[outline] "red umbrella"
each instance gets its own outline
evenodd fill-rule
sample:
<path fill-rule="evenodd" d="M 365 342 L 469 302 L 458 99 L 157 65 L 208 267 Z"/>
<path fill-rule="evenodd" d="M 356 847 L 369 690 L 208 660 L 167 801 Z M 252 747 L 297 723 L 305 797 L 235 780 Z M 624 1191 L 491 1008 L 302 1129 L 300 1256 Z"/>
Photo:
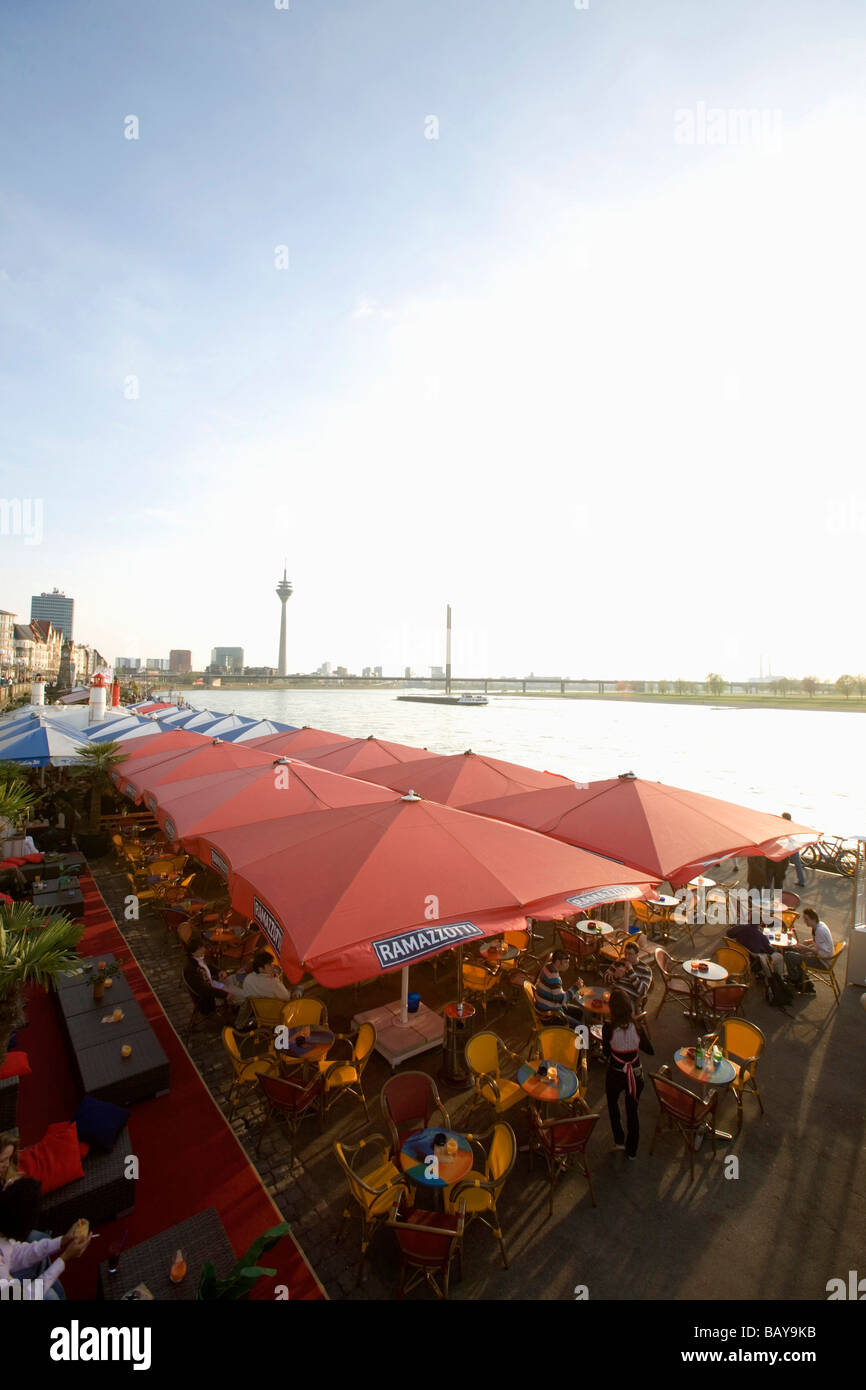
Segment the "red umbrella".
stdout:
<path fill-rule="evenodd" d="M 671 786 L 644 781 L 629 773 L 617 778 L 585 784 L 575 784 L 473 803 L 465 809 L 529 828 L 610 857 L 676 885 L 684 884 L 709 865 L 727 857 L 752 854 L 779 860 L 818 838 L 818 833 L 777 816 Z"/>
<path fill-rule="evenodd" d="M 192 748 L 205 746 L 209 741 L 206 736 L 190 731 L 179 730 L 128 740 L 121 745 L 125 760 L 112 771 L 111 776 L 120 790 L 125 792 L 127 783 L 132 779 L 133 768 L 140 770 L 188 752 Z"/>
<path fill-rule="evenodd" d="M 405 792 L 413 789 L 424 798 L 460 808 L 478 800 L 495 796 L 506 797 L 536 789 L 544 789 L 559 785 L 573 786 L 573 782 L 559 775 L 534 770 L 515 764 L 468 751 L 462 754 L 434 757 L 401 765 L 395 765 L 362 771 L 364 780 Z"/>
<path fill-rule="evenodd" d="M 158 800 L 156 789 L 163 785 L 195 777 L 201 777 L 243 767 L 268 767 L 274 760 L 263 751 L 247 749 L 246 745 L 218 740 L 206 740 L 205 745 L 178 752 L 175 756 L 145 764 L 145 760 L 139 760 L 130 772 L 126 782 L 126 794 L 139 802 L 144 801 L 152 811 L 156 810 Z"/>
<path fill-rule="evenodd" d="M 366 768 L 381 768 L 386 764 L 398 766 L 415 761 L 429 761 L 431 756 L 428 750 L 379 739 L 373 736 L 305 749 L 302 756 L 309 763 L 345 775 L 364 777 Z"/>
<path fill-rule="evenodd" d="M 219 854 L 236 909 L 261 925 L 293 980 L 309 969 L 325 986 L 337 987 L 400 968 L 454 946 L 518 925 L 535 910 L 559 910 L 564 915 L 577 910 L 569 898 L 593 889 L 599 902 L 639 897 L 651 886 L 651 877 L 640 875 L 624 885 L 620 865 L 520 829 L 414 797 L 399 797 L 395 802 L 302 814 L 210 833 L 200 839 Z"/>
<path fill-rule="evenodd" d="M 350 742 L 349 737 L 306 726 L 294 731 L 286 731 L 246 740 L 247 746 L 260 748 L 277 756 L 299 757 L 304 750 L 342 742 Z"/>
<path fill-rule="evenodd" d="M 198 838 L 219 830 L 338 807 L 396 801 L 400 798 L 396 793 L 362 781 L 315 768 L 297 760 L 281 759 L 266 767 L 258 765 L 161 784 L 155 791 L 158 822 L 169 840 L 175 843 L 182 840 L 187 851 L 207 862 L 210 848 Z"/>

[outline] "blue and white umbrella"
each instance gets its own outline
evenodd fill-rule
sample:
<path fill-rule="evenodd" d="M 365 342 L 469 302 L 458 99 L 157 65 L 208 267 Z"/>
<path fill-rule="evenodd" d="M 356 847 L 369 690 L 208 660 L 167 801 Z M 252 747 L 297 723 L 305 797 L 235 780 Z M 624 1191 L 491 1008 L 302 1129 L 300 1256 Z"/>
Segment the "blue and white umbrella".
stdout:
<path fill-rule="evenodd" d="M 92 742 L 109 741 L 123 733 L 127 733 L 134 729 L 138 730 L 144 726 L 149 725 L 151 721 L 142 717 L 128 714 L 117 718 L 106 718 L 86 727 L 81 731 L 84 738 Z"/>
<path fill-rule="evenodd" d="M 141 718 L 134 724 L 122 730 L 103 729 L 89 740 L 93 744 L 113 741 L 122 742 L 127 739 L 157 735 L 164 732 L 157 721 L 146 718 Z"/>
<path fill-rule="evenodd" d="M 226 733 L 219 733 L 221 738 L 228 741 L 241 742 L 251 738 L 264 737 L 273 733 L 295 731 L 294 727 L 286 724 L 268 720 L 260 720 L 253 723 Z"/>
<path fill-rule="evenodd" d="M 75 763 L 79 760 L 82 743 L 80 732 L 64 730 L 53 723 L 45 722 L 31 729 L 26 729 L 5 739 L 0 742 L 0 761 L 14 761 L 26 766 L 63 766 Z"/>
<path fill-rule="evenodd" d="M 196 731 L 205 732 L 210 736 L 224 738 L 228 735 L 247 728 L 256 721 L 247 717 L 232 714 L 227 716 L 219 717 L 214 722 L 207 725 L 192 725 Z"/>

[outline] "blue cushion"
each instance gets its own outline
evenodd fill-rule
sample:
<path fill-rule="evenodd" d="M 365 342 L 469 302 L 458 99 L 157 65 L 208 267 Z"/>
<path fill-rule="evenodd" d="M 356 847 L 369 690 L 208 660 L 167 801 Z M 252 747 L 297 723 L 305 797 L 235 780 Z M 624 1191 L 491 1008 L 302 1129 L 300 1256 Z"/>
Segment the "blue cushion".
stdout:
<path fill-rule="evenodd" d="M 106 1152 L 110 1152 L 118 1135 L 128 1120 L 131 1112 L 127 1109 L 115 1105 L 86 1095 L 78 1107 L 74 1120 L 81 1140 Z"/>

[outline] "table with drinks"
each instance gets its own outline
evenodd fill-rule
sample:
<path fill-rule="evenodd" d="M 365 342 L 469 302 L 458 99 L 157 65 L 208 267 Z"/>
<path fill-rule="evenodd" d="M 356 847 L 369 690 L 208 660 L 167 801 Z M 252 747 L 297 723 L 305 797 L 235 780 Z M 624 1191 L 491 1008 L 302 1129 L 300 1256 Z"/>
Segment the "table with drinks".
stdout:
<path fill-rule="evenodd" d="M 702 1089 L 702 1096 L 705 1100 L 712 1089 L 727 1087 L 736 1078 L 736 1070 L 733 1064 L 723 1056 L 717 1045 L 705 1049 L 699 1045 L 691 1048 L 681 1048 L 675 1053 L 674 1060 L 677 1067 L 683 1074 L 700 1085 Z M 732 1134 L 713 1128 L 714 1137 L 728 1141 L 732 1138 Z"/>
<path fill-rule="evenodd" d="M 516 1078 L 519 1085 L 534 1100 L 546 1103 L 565 1102 L 572 1100 L 578 1091 L 578 1078 L 576 1072 L 562 1064 L 543 1060 L 537 1063 L 524 1063 L 518 1069 Z"/>
<path fill-rule="evenodd" d="M 453 1131 L 428 1128 L 408 1137 L 402 1144 L 400 1155 L 401 1168 L 412 1182 L 421 1188 L 443 1189 L 459 1181 L 472 1169 L 473 1157 L 471 1143 L 466 1136 Z"/>
<path fill-rule="evenodd" d="M 225 1278 L 234 1266 L 235 1256 L 217 1211 L 211 1207 L 137 1245 L 126 1246 L 123 1230 L 109 1244 L 106 1259 L 99 1265 L 98 1290 L 100 1298 L 111 1301 L 120 1301 L 140 1284 L 145 1284 L 155 1301 L 195 1301 L 203 1264 L 209 1261 L 213 1263 L 218 1278 Z"/>
<path fill-rule="evenodd" d="M 716 962 L 699 959 L 682 962 L 682 969 L 688 975 L 691 994 L 690 1007 L 685 1016 L 697 1019 L 702 1017 L 700 1006 L 700 982 L 718 984 L 728 978 L 729 971 Z"/>

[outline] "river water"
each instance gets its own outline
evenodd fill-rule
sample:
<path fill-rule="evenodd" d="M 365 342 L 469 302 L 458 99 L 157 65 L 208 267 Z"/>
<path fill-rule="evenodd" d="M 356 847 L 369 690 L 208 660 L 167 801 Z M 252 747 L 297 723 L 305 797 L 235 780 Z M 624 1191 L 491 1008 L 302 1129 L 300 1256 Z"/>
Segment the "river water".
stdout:
<path fill-rule="evenodd" d="M 473 750 L 527 766 L 564 774 L 578 781 L 593 781 L 625 772 L 773 812 L 790 811 L 794 819 L 830 835 L 866 834 L 866 716 L 856 713 L 798 710 L 747 709 L 511 696 L 491 697 L 489 705 L 476 708 L 400 702 L 392 690 L 186 691 L 187 700 L 198 707 L 275 719 L 298 726 L 306 724 L 354 737 L 377 736 L 447 754 Z"/>

